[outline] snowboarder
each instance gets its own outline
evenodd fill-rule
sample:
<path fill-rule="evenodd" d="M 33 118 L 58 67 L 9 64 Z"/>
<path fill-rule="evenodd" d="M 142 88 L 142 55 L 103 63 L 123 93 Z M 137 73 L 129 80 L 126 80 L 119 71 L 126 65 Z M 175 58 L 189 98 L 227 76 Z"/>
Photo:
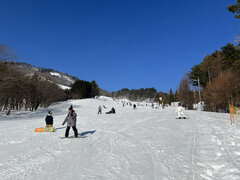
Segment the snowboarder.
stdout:
<path fill-rule="evenodd" d="M 133 109 L 136 109 L 136 104 L 134 104 L 133 107 Z"/>
<path fill-rule="evenodd" d="M 65 132 L 65 136 L 66 138 L 68 137 L 70 128 L 72 127 L 72 128 L 74 132 L 74 136 L 77 137 L 78 137 L 78 131 L 76 127 L 76 123 L 77 119 L 76 120 L 77 115 L 76 113 L 73 109 L 72 104 L 68 110 L 68 114 L 62 124 L 63 126 L 67 121 L 67 127 Z"/>
<path fill-rule="evenodd" d="M 50 111 L 48 111 L 48 113 L 45 119 L 46 124 L 46 128 L 54 127 L 53 126 L 53 119 L 52 112 Z"/>
<path fill-rule="evenodd" d="M 99 104 L 98 110 L 98 114 L 102 114 L 102 109 L 100 105 Z"/>
<path fill-rule="evenodd" d="M 178 114 L 178 119 L 182 119 L 180 118 L 186 119 L 186 118 L 183 112 L 181 112 L 185 109 L 180 105 L 182 104 L 178 103 L 178 107 L 177 107 L 175 112 L 179 113 Z"/>
<path fill-rule="evenodd" d="M 115 114 L 115 109 L 112 107 L 111 111 L 105 113 L 108 114 Z"/>

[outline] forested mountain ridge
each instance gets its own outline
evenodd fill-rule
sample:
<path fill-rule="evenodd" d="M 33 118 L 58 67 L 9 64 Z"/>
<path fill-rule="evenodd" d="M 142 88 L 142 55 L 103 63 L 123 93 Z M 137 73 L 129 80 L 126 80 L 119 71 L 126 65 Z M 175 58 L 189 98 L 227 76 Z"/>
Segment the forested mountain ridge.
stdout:
<path fill-rule="evenodd" d="M 31 76 L 34 74 L 38 75 L 39 76 L 44 79 L 48 79 L 47 80 L 56 84 L 63 89 L 67 89 L 68 87 L 70 88 L 75 81 L 80 80 L 76 77 L 72 76 L 65 73 L 59 72 L 59 71 L 47 68 L 44 68 L 36 67 L 32 65 L 25 63 L 15 62 L 17 63 L 12 63 L 12 68 L 26 76 Z"/>

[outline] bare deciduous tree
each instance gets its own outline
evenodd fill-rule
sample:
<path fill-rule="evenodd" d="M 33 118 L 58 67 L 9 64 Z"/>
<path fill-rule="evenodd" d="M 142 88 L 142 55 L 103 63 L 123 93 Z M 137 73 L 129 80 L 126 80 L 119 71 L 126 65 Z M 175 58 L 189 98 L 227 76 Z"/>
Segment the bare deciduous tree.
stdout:
<path fill-rule="evenodd" d="M 178 89 L 178 96 L 179 100 L 183 103 L 183 105 L 189 109 L 192 109 L 194 101 L 193 94 L 193 93 L 190 89 L 188 76 L 187 75 L 183 75 L 185 76 L 181 79 Z"/>

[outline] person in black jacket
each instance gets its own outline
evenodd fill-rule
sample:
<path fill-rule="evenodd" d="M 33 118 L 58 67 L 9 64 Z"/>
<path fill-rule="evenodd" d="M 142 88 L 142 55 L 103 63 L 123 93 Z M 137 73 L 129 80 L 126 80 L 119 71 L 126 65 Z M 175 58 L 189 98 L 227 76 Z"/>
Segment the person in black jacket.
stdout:
<path fill-rule="evenodd" d="M 53 112 L 49 111 L 45 119 L 46 124 L 46 128 L 53 127 L 53 120 L 52 113 Z"/>
<path fill-rule="evenodd" d="M 111 111 L 105 113 L 108 114 L 115 114 L 115 109 L 112 107 Z"/>

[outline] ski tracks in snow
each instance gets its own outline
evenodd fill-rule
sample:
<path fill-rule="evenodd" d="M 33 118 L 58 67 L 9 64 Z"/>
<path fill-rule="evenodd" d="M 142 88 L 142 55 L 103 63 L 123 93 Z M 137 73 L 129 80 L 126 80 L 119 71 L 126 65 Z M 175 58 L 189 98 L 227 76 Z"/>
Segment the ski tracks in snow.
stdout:
<path fill-rule="evenodd" d="M 43 147 L 43 145 L 38 142 L 35 141 L 35 139 L 34 141 L 32 137 L 30 137 L 31 142 L 35 144 L 35 146 L 42 150 L 44 152 L 48 155 L 49 155 L 50 158 L 52 158 L 56 159 L 56 156 L 52 153 Z"/>
<path fill-rule="evenodd" d="M 154 155 L 156 151 L 153 144 L 142 137 L 142 138 L 135 134 L 139 130 L 146 133 L 150 133 L 147 128 L 144 127 L 144 124 L 153 119 L 151 118 L 144 118 L 144 120 L 137 120 L 138 118 L 130 116 L 129 119 L 134 122 L 124 125 L 126 126 L 119 129 L 110 129 L 106 130 L 105 128 L 102 130 L 97 130 L 101 135 L 109 144 L 110 149 L 109 150 L 108 155 L 112 156 L 116 161 L 124 159 L 126 168 L 127 174 L 136 174 L 131 177 L 138 177 L 137 179 L 141 177 L 141 175 L 143 179 L 142 171 L 137 173 L 138 169 L 134 169 L 134 166 L 143 166 L 144 163 L 147 167 L 146 175 L 148 172 L 148 178 L 150 171 L 152 175 L 151 179 L 158 179 L 156 173 L 156 161 Z M 134 149 L 138 149 L 136 153 L 132 154 L 134 151 Z M 138 164 L 134 161 L 138 158 Z M 142 159 L 142 156 L 146 158 Z"/>
<path fill-rule="evenodd" d="M 222 140 L 223 143 L 228 155 L 231 159 L 235 166 L 236 167 L 240 170 L 239 164 L 236 162 L 236 159 L 235 161 L 232 155 L 232 153 L 230 153 L 229 149 L 224 140 Z"/>
<path fill-rule="evenodd" d="M 196 124 L 194 119 L 192 119 L 193 125 L 193 141 L 192 156 L 192 179 L 195 180 L 195 154 L 196 140 Z"/>
<path fill-rule="evenodd" d="M 59 116 L 55 116 L 56 124 L 60 126 L 61 121 L 65 116 L 66 111 L 65 107 L 73 104 L 78 115 L 77 127 L 79 131 L 87 131 L 95 129 L 95 133 L 86 138 L 74 139 L 59 139 L 58 136 L 64 133 L 62 129 L 52 133 L 37 134 L 33 132 L 33 128 L 38 126 L 43 123 L 42 116 L 42 111 L 36 119 L 32 121 L 25 121 L 27 124 L 20 123 L 20 120 L 14 122 L 8 121 L 2 122 L 3 131 L 1 131 L 1 139 L 0 148 L 5 148 L 5 152 L 0 152 L 2 162 L 0 164 L 0 179 L 4 179 L 7 174 L 13 179 L 38 179 L 39 177 L 47 179 L 92 179 L 109 180 L 126 179 L 137 180 L 150 179 L 156 180 L 160 179 L 167 180 L 189 179 L 196 180 L 200 179 L 213 180 L 217 179 L 230 180 L 236 180 L 240 179 L 239 171 L 240 169 L 240 138 L 239 125 L 228 127 L 224 119 L 219 119 L 224 114 L 211 113 L 192 111 L 186 111 L 190 118 L 185 120 L 175 120 L 174 108 L 158 109 L 153 109 L 149 107 L 138 107 L 136 111 L 129 107 L 123 108 L 120 103 L 113 101 L 101 101 L 92 99 L 88 100 L 83 100 L 69 101 L 52 106 L 57 109 Z M 115 106 L 117 114 L 113 115 L 97 115 L 97 106 L 104 104 L 109 108 L 102 111 L 106 111 Z M 7 136 L 9 131 L 12 131 L 11 137 Z"/>

